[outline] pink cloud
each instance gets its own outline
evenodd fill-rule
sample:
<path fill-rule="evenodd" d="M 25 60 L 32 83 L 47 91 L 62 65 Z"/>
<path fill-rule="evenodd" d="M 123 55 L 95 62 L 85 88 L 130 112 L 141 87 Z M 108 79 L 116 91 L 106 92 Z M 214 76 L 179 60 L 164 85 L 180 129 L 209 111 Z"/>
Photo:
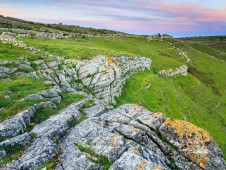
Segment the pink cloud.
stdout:
<path fill-rule="evenodd" d="M 144 2 L 143 2 L 138 3 L 138 4 L 140 8 L 144 8 L 144 10 L 153 10 L 159 12 L 163 14 L 167 14 L 171 17 L 174 17 L 176 20 L 179 19 L 179 21 L 183 21 L 182 18 L 186 19 L 184 20 L 186 21 L 191 20 L 189 21 L 200 22 L 222 22 L 226 21 L 226 7 L 225 7 L 221 9 L 213 9 L 202 6 L 189 3 L 177 3 L 179 4 L 171 3 L 166 3 Z"/>
<path fill-rule="evenodd" d="M 133 32 L 133 31 L 140 32 L 167 32 L 171 31 L 178 32 L 192 32 L 210 29 L 208 30 L 226 31 L 221 27 L 226 27 L 226 6 L 219 9 L 209 7 L 190 3 L 163 3 L 163 1 L 158 2 L 141 0 L 125 1 L 120 2 L 116 1 L 106 1 L 102 0 L 96 1 L 90 1 L 86 0 L 82 1 L 72 0 L 52 0 L 53 4 L 49 6 L 44 4 L 35 6 L 35 5 L 27 6 L 7 4 L 0 4 L 0 8 L 1 14 L 20 18 L 42 22 L 55 23 L 61 22 L 65 23 L 92 27 L 112 29 Z"/>

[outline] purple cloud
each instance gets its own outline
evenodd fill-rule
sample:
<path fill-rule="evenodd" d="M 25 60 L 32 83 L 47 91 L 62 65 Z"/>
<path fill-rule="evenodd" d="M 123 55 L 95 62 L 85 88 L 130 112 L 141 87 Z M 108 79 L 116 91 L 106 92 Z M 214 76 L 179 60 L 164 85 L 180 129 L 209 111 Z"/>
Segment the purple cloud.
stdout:
<path fill-rule="evenodd" d="M 83 0 L 85 1 L 71 0 L 55 0 L 49 1 L 47 5 L 45 1 L 41 0 L 42 3 L 35 1 L 31 4 L 26 0 L 21 4 L 15 1 L 10 2 L 0 3 L 0 10 L 3 15 L 16 17 L 24 19 L 33 20 L 41 22 L 46 22 L 50 23 L 55 22 L 62 22 L 66 24 L 72 24 L 92 27 L 112 29 L 131 33 L 146 34 L 152 34 L 158 32 L 173 34 L 175 36 L 181 35 L 184 33 L 192 35 L 197 35 L 202 33 L 209 34 L 226 34 L 226 12 L 226 2 L 220 7 L 205 6 L 199 3 L 196 3 L 192 0 L 179 0 L 180 3 L 174 1 L 163 0 L 158 2 L 151 0 L 127 0 L 123 1 L 115 0 L 104 1 L 104 0 L 95 1 Z"/>

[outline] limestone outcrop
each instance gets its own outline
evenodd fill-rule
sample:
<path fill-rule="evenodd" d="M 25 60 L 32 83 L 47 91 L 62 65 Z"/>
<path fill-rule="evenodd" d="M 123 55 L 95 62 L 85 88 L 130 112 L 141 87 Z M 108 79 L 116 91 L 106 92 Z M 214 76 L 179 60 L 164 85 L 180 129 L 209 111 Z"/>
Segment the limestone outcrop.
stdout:
<path fill-rule="evenodd" d="M 161 70 L 159 73 L 160 75 L 169 77 L 182 75 L 183 76 L 187 76 L 188 70 L 188 66 L 187 65 L 183 65 L 179 67 L 179 68 L 167 70 Z"/>
<path fill-rule="evenodd" d="M 41 50 L 28 46 L 22 42 L 18 42 L 11 33 L 3 33 L 0 39 L 3 43 L 8 43 L 22 48 L 27 49 L 34 53 L 39 54 L 43 56 L 43 60 L 46 56 L 52 61 L 47 62 L 40 60 L 34 61 L 37 67 L 35 72 L 35 69 L 31 67 L 31 63 L 27 60 L 23 59 L 20 61 L 13 61 L 7 62 L 7 61 L 0 63 L 0 77 L 6 77 L 12 74 L 18 74 L 27 76 L 31 76 L 37 78 L 43 78 L 47 80 L 49 84 L 53 85 L 65 92 L 71 92 L 85 89 L 92 92 L 97 99 L 101 99 L 108 103 L 115 103 L 115 97 L 121 96 L 122 89 L 127 79 L 133 74 L 146 69 L 150 69 L 151 64 L 151 60 L 147 58 L 143 57 L 130 57 L 122 56 L 116 57 L 98 56 L 90 60 L 81 60 L 65 59 L 62 57 L 58 57 L 47 53 L 43 53 Z M 18 73 L 17 70 L 22 67 L 22 68 L 26 68 L 26 73 Z M 9 67 L 11 63 L 14 67 Z M 38 99 L 38 95 L 32 97 L 37 97 Z M 28 70 L 30 70 L 28 74 Z"/>
<path fill-rule="evenodd" d="M 21 158 L 10 163 L 5 169 L 33 169 L 37 168 L 41 165 L 48 162 L 57 157 L 57 164 L 55 167 L 56 170 L 72 170 L 95 169 L 109 169 L 113 170 L 124 169 L 165 169 L 163 170 L 178 169 L 188 170 L 192 169 L 201 170 L 205 169 L 209 170 L 216 169 L 222 170 L 226 168 L 226 163 L 223 158 L 223 154 L 209 134 L 204 130 L 184 121 L 167 118 L 164 114 L 160 113 L 151 112 L 138 105 L 128 104 L 109 111 L 105 110 L 100 115 L 87 115 L 87 119 L 71 127 L 70 121 L 81 119 L 82 115 L 79 110 L 86 101 L 83 101 L 73 104 L 61 111 L 56 115 L 51 117 L 42 123 L 34 127 L 30 134 L 36 134 L 37 138 L 33 140 L 30 147 L 26 150 Z M 97 109 L 92 106 L 89 110 L 95 112 Z"/>

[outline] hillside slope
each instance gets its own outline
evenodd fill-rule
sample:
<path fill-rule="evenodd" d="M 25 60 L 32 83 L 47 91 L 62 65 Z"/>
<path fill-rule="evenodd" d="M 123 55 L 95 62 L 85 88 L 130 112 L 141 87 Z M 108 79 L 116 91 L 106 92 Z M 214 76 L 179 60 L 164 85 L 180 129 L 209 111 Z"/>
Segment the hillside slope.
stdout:
<path fill-rule="evenodd" d="M 66 31 L 52 25 L 51 31 L 42 32 L 41 26 L 49 27 L 44 24 L 35 23 L 9 18 L 3 18 L 10 22 L 2 24 L 0 40 L 0 91 L 0 133 L 1 137 L 0 166 L 6 169 L 32 169 L 46 167 L 50 169 L 73 169 L 73 164 L 83 168 L 104 169 L 140 169 L 144 168 L 181 169 L 224 169 L 226 165 L 222 156 L 226 157 L 226 85 L 225 40 L 220 37 L 211 37 L 155 40 L 148 41 L 145 36 L 137 36 L 108 31 L 99 33 L 99 30 L 91 30 L 81 29 L 80 32 L 71 29 Z"/>

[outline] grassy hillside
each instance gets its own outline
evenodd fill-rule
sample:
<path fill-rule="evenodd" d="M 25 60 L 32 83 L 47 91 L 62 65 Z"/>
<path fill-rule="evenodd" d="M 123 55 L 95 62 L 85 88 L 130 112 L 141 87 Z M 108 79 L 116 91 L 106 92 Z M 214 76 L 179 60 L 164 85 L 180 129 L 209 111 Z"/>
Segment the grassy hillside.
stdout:
<path fill-rule="evenodd" d="M 7 44 L 2 44 L 4 43 L 0 42 L 0 61 L 7 60 L 17 60 L 21 57 L 28 58 L 26 59 L 33 61 L 31 60 L 36 60 L 40 58 L 40 56 L 35 54 L 33 54 L 30 52 L 24 49 Z"/>
<path fill-rule="evenodd" d="M 179 55 L 177 51 L 171 48 L 171 46 L 164 42 L 159 41 L 155 41 L 147 42 L 146 38 L 139 37 L 135 38 L 123 37 L 118 37 L 116 38 L 91 38 L 93 39 L 86 38 L 62 39 L 64 40 L 59 39 L 55 40 L 39 39 L 18 39 L 23 41 L 27 44 L 38 48 L 44 51 L 47 51 L 53 54 L 75 59 L 88 59 L 97 55 L 118 56 L 116 55 L 139 56 L 143 56 L 151 58 L 153 61 L 153 67 L 158 70 L 165 68 L 175 68 L 179 66 L 187 61 Z"/>
<path fill-rule="evenodd" d="M 97 55 L 118 56 L 118 55 L 135 56 L 144 56 L 152 59 L 152 63 L 151 70 L 134 75 L 127 83 L 123 91 L 123 95 L 117 99 L 117 106 L 127 103 L 136 103 L 144 106 L 148 109 L 152 111 L 165 113 L 169 117 L 181 119 L 185 119 L 190 122 L 207 130 L 212 135 L 223 151 L 226 157 L 226 80 L 225 82 L 226 75 L 225 50 L 226 45 L 224 41 L 221 41 L 217 38 L 213 39 L 207 38 L 192 38 L 162 41 L 148 41 L 142 37 L 133 38 L 125 37 L 119 37 L 115 38 L 85 38 L 63 39 L 52 40 L 44 39 L 19 39 L 27 44 L 56 55 L 63 56 L 67 58 L 80 59 L 89 59 Z M 162 77 L 157 74 L 161 69 L 174 69 L 184 64 L 189 65 L 189 73 L 187 77 L 180 76 L 176 77 Z M 6 53 L 9 58 L 0 54 L 2 59 L 15 59 L 23 53 L 27 57 L 33 60 L 40 56 L 33 56 L 19 49 L 0 44 L 0 49 Z M 178 50 L 182 50 L 191 61 L 187 64 L 187 58 L 180 54 Z M 150 88 L 145 87 L 150 84 Z"/>
<path fill-rule="evenodd" d="M 225 79 L 226 75 L 226 68 L 225 57 L 224 50 L 218 48 L 226 44 L 220 42 L 213 44 L 214 40 L 211 43 L 209 39 L 185 39 L 161 41 L 148 41 L 144 38 L 140 37 L 134 38 L 123 37 L 119 38 L 98 38 L 88 39 L 78 38 L 66 40 L 23 39 L 21 40 L 28 44 L 49 52 L 56 55 L 65 56 L 69 58 L 80 59 L 88 59 L 94 56 L 99 55 L 115 56 L 119 55 L 136 56 L 141 56 L 150 57 L 153 61 L 151 71 L 147 71 L 133 76 L 127 83 L 124 89 L 122 96 L 117 99 L 117 106 L 127 103 L 136 103 L 144 106 L 152 111 L 159 111 L 165 113 L 167 116 L 180 119 L 185 119 L 190 122 L 207 130 L 214 138 L 225 153 L 226 153 L 226 95 L 226 83 Z M 159 70 L 179 67 L 188 61 L 184 56 L 179 54 L 178 49 L 183 50 L 191 61 L 187 64 L 189 67 L 189 74 L 186 78 L 181 76 L 168 78 L 159 76 L 156 74 Z M 150 83 L 150 89 L 146 88 Z M 214 48 L 217 50 L 210 50 Z"/>

